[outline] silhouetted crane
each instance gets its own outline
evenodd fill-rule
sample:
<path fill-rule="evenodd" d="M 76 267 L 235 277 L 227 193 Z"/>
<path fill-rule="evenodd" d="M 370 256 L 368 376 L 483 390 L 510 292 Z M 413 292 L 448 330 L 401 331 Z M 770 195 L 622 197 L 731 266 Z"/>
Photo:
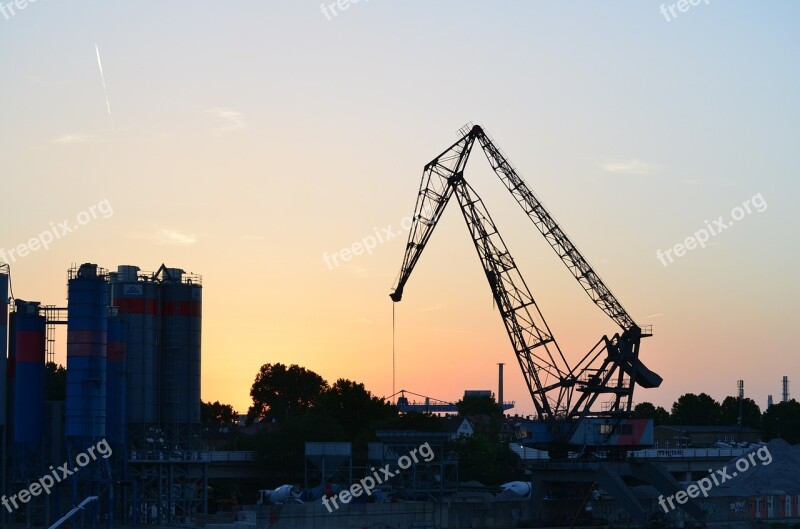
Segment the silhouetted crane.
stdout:
<path fill-rule="evenodd" d="M 399 279 L 390 297 L 395 302 L 400 302 L 406 284 L 451 197 L 455 195 L 469 230 L 531 396 L 539 420 L 527 444 L 562 451 L 571 446 L 608 450 L 615 446 L 625 450 L 641 444 L 648 433 L 652 438 L 652 422 L 631 419 L 632 396 L 636 385 L 648 388 L 658 387 L 663 379 L 639 361 L 640 339 L 652 335 L 651 328 L 637 325 L 490 138 L 480 126 L 468 124 L 460 130 L 461 138 L 425 166 Z M 622 330 L 610 337 L 604 336 L 572 368 L 568 363 L 480 197 L 464 178 L 464 169 L 476 139 L 497 175 L 587 294 Z M 600 396 L 609 396 L 600 410 L 593 409 Z"/>

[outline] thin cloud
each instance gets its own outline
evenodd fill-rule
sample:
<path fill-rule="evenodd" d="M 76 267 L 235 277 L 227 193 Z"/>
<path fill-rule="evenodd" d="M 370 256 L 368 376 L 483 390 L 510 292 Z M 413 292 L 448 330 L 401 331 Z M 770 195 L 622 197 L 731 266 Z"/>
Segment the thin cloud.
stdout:
<path fill-rule="evenodd" d="M 655 168 L 653 165 L 635 158 L 622 161 L 612 161 L 601 164 L 602 169 L 606 172 L 621 174 L 635 174 L 646 175 L 652 173 Z"/>
<path fill-rule="evenodd" d="M 153 238 L 157 244 L 169 245 L 188 246 L 196 243 L 198 239 L 195 234 L 187 234 L 167 229 L 161 229 Z"/>
<path fill-rule="evenodd" d="M 345 267 L 352 272 L 358 275 L 362 275 L 366 274 L 369 270 L 365 267 L 359 265 L 349 264 Z"/>
<path fill-rule="evenodd" d="M 230 108 L 222 107 L 215 107 L 207 111 L 208 116 L 212 119 L 214 128 L 214 133 L 218 135 L 226 134 L 240 130 L 246 126 L 246 122 L 243 114 Z"/>

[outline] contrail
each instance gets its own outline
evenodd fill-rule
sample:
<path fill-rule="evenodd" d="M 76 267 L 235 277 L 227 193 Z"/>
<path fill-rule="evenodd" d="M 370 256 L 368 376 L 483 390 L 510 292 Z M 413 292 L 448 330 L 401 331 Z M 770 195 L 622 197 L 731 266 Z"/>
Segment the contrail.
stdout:
<path fill-rule="evenodd" d="M 104 91 L 107 109 L 108 114 L 111 122 L 112 132 L 115 133 L 115 129 L 112 115 L 105 81 L 103 72 L 99 50 L 97 43 L 95 43 L 96 52 L 97 58 L 102 84 Z"/>

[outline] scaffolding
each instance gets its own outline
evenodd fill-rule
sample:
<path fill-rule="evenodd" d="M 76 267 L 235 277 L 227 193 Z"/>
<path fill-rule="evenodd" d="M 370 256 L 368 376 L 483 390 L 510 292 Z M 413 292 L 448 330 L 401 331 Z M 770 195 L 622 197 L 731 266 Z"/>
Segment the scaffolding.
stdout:
<path fill-rule="evenodd" d="M 67 325 L 68 312 L 66 307 L 58 307 L 54 305 L 46 305 L 41 308 L 41 311 L 45 317 L 46 321 L 46 363 L 55 363 L 56 327 L 56 325 Z"/>

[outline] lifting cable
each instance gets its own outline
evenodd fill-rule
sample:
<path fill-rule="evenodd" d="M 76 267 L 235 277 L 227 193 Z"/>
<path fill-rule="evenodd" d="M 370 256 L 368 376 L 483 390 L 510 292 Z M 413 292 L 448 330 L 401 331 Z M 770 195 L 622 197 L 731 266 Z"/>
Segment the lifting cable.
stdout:
<path fill-rule="evenodd" d="M 392 302 L 392 394 L 395 395 L 395 365 L 396 331 L 395 308 L 396 304 L 393 300 Z"/>

